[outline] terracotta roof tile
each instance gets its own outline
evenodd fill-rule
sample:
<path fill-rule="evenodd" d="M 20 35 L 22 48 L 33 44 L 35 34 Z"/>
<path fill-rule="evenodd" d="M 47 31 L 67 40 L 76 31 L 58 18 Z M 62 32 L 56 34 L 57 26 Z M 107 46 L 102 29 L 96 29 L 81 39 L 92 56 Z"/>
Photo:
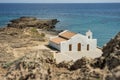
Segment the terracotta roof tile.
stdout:
<path fill-rule="evenodd" d="M 69 39 L 75 35 L 76 35 L 76 33 L 68 31 L 62 33 L 58 36 L 68 39 Z"/>
<path fill-rule="evenodd" d="M 55 43 L 58 44 L 63 41 L 66 41 L 66 39 L 59 37 L 57 37 L 50 40 L 51 41 Z"/>

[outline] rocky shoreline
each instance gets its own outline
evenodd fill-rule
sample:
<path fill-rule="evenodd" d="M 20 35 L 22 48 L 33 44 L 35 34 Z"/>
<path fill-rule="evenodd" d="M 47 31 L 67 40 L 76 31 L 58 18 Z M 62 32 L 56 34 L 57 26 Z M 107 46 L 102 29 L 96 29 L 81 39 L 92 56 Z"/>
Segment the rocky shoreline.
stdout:
<path fill-rule="evenodd" d="M 6 26 L 9 27 L 20 28 L 21 29 L 27 27 L 36 27 L 36 28 L 49 30 L 55 28 L 55 24 L 59 22 L 57 19 L 38 19 L 34 17 L 19 17 L 21 18 L 11 20 L 9 24 Z"/>
<path fill-rule="evenodd" d="M 40 46 L 47 45 L 48 40 L 47 38 L 47 34 L 57 34 L 58 32 L 59 31 L 54 31 L 55 25 L 58 21 L 57 19 L 49 20 L 45 20 L 37 19 L 33 17 L 22 17 L 11 21 L 8 25 L 8 26 L 4 28 L 0 28 L 0 80 L 119 80 L 120 78 L 120 33 L 119 33 L 112 39 L 108 42 L 106 46 L 103 47 L 103 54 L 101 57 L 94 59 L 89 59 L 85 57 L 76 61 L 77 62 L 65 62 L 65 61 L 58 64 L 56 62 L 54 59 L 51 51 L 47 49 L 40 49 Z M 47 33 L 39 33 L 36 29 L 41 29 L 42 31 Z"/>

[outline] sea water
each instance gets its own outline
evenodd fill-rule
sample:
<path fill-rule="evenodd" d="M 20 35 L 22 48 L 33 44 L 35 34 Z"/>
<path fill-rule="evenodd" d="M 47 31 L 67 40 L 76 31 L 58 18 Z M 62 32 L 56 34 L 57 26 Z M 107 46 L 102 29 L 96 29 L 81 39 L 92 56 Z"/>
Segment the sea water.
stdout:
<path fill-rule="evenodd" d="M 83 34 L 90 29 L 93 33 L 93 37 L 98 39 L 98 46 L 102 47 L 105 44 L 120 31 L 120 3 L 94 3 L 86 4 L 88 3 L 82 4 L 78 3 L 70 4 L 57 4 L 53 3 L 49 4 L 41 4 L 33 3 L 35 4 L 30 3 L 30 4 L 23 3 L 17 4 L 19 3 L 0 3 L 0 27 L 3 27 L 7 25 L 10 20 L 21 17 L 22 16 L 29 16 L 36 17 L 42 19 L 51 19 L 55 18 L 59 20 L 60 22 L 56 25 L 56 29 L 59 30 L 70 30 L 74 32 Z"/>

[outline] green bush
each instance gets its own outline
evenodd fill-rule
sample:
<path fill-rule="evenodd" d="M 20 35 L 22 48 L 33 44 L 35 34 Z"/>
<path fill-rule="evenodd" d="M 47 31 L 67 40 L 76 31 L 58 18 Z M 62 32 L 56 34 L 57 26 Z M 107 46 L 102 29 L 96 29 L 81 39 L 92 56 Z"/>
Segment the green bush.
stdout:
<path fill-rule="evenodd" d="M 31 31 L 30 29 L 32 36 L 33 36 L 36 37 L 34 36 L 40 35 L 38 31 L 37 32 L 37 28 L 31 28 Z"/>
<path fill-rule="evenodd" d="M 36 28 L 31 28 L 31 32 L 36 33 L 38 32 Z"/>
<path fill-rule="evenodd" d="M 45 37 L 45 34 L 43 33 L 39 34 L 42 36 L 40 37 Z"/>
<path fill-rule="evenodd" d="M 39 33 L 37 30 L 37 28 L 31 28 L 31 31 L 30 29 L 32 37 L 35 38 L 44 38 L 45 37 L 45 33 Z"/>

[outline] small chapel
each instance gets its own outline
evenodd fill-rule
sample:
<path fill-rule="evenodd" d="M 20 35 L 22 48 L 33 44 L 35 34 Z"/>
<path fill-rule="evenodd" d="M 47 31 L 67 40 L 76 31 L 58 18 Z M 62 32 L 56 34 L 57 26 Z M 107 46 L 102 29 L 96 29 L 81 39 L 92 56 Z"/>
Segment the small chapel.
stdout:
<path fill-rule="evenodd" d="M 93 35 L 91 31 L 89 29 L 87 33 L 86 31 L 86 35 L 83 35 L 79 33 L 75 33 L 68 30 L 66 30 L 62 32 L 57 35 L 59 36 L 51 37 L 49 41 L 49 46 L 50 46 L 58 50 L 62 53 L 67 52 L 79 52 L 90 51 L 94 51 L 97 47 L 97 39 L 93 39 L 92 35 L 93 37 Z"/>

